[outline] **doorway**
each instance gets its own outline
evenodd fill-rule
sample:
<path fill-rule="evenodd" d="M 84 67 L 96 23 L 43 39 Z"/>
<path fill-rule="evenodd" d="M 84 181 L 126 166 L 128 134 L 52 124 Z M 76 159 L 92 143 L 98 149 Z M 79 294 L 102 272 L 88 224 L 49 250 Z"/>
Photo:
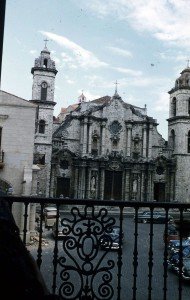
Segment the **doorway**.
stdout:
<path fill-rule="evenodd" d="M 159 182 L 155 182 L 154 185 L 154 200 L 156 200 L 158 202 L 164 202 L 165 200 L 165 183 Z"/>
<path fill-rule="evenodd" d="M 60 197 L 60 195 L 63 195 L 63 197 L 70 197 L 70 178 L 68 178 L 58 177 L 57 180 L 57 184 L 56 197 Z"/>
<path fill-rule="evenodd" d="M 120 171 L 110 171 L 106 170 L 105 172 L 105 176 L 104 193 L 104 199 L 107 200 L 122 200 L 122 172 Z"/>

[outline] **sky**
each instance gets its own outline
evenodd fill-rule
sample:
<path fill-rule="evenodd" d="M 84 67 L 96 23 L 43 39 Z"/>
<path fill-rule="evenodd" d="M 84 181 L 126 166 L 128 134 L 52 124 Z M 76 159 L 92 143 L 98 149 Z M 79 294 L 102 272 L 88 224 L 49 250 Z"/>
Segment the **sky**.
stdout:
<path fill-rule="evenodd" d="M 114 96 L 116 79 L 119 94 L 125 102 L 141 107 L 147 106 L 147 114 L 158 121 L 158 131 L 167 141 L 168 137 L 167 126 L 167 119 L 169 115 L 169 90 L 174 87 L 175 80 L 180 76 L 180 72 L 186 67 L 190 58 L 190 20 L 189 16 L 190 6 L 190 0 L 7 0 L 6 9 L 4 37 L 1 89 L 25 99 L 30 100 L 32 96 L 32 79 L 31 69 L 34 65 L 34 61 L 39 55 L 45 44 L 44 40 L 48 39 L 47 46 L 51 53 L 51 58 L 55 61 L 58 72 L 55 81 L 55 100 L 56 104 L 54 112 L 55 117 L 60 113 L 61 108 L 77 102 L 82 90 L 88 101 L 107 95 Z"/>

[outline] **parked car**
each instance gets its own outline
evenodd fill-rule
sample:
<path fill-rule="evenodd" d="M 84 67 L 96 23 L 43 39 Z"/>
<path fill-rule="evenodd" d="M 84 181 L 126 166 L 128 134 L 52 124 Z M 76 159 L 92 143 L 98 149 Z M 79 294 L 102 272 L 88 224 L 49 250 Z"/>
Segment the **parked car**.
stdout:
<path fill-rule="evenodd" d="M 165 212 L 157 211 L 153 211 L 152 220 L 153 223 L 165 223 L 166 221 L 166 214 Z M 151 220 L 151 211 L 143 211 L 145 212 L 140 212 L 138 213 L 137 222 L 146 223 L 150 222 Z M 174 218 L 170 215 L 168 215 L 168 221 L 169 221 Z M 135 221 L 135 216 L 134 219 Z"/>
<path fill-rule="evenodd" d="M 180 249 L 180 247 L 182 247 L 182 251 L 185 247 L 190 246 L 190 239 L 182 239 L 182 241 L 181 243 L 179 239 L 177 240 L 170 240 L 169 244 L 168 242 L 168 247 L 167 247 L 169 255 L 171 254 L 169 253 L 176 251 L 174 252 L 178 252 Z"/>
<path fill-rule="evenodd" d="M 57 234 L 56 233 L 56 222 L 53 224 L 52 229 L 52 235 L 55 239 L 56 237 L 56 235 L 58 239 L 63 239 L 66 235 L 66 233 L 65 235 L 63 231 L 65 227 L 65 226 L 61 224 L 61 220 L 59 219 L 58 223 L 58 227 Z"/>
<path fill-rule="evenodd" d="M 48 206 L 44 208 L 44 216 L 45 228 L 46 228 L 50 229 L 54 224 L 56 222 L 57 214 L 57 208 L 52 206 Z"/>
<path fill-rule="evenodd" d="M 186 281 L 190 281 L 190 245 L 186 246 L 183 246 L 181 256 L 180 253 L 180 248 L 172 248 L 172 249 L 169 254 L 167 262 L 168 264 L 168 269 L 174 272 L 179 275 L 181 274 L 182 279 Z M 181 260 L 182 265 L 180 268 L 180 261 Z"/>
<path fill-rule="evenodd" d="M 106 249 L 109 250 L 118 250 L 120 245 L 120 227 L 115 225 L 116 226 L 113 226 L 109 227 L 107 231 L 101 236 L 100 241 L 100 248 L 104 250 Z M 124 234 L 122 231 L 121 242 L 121 246 L 122 246 L 124 239 Z"/>

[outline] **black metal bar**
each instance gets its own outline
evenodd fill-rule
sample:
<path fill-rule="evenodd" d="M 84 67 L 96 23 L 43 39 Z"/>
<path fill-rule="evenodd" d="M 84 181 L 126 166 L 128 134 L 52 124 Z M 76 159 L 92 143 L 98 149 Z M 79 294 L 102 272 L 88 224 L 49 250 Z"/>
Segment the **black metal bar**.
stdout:
<path fill-rule="evenodd" d="M 164 276 L 163 274 L 164 279 L 164 283 L 163 292 L 164 292 L 163 296 L 163 300 L 167 300 L 167 285 L 168 271 L 167 273 L 168 265 L 168 244 L 167 246 L 168 240 L 168 222 L 165 223 L 164 236 L 164 260 L 163 264 L 164 268 Z M 168 209 L 165 210 L 166 214 L 166 220 L 168 220 Z"/>
<path fill-rule="evenodd" d="M 138 217 L 138 213 L 139 207 L 136 207 L 135 210 L 135 215 L 134 219 L 135 223 L 135 227 L 134 238 L 135 236 L 134 243 L 133 260 L 134 271 L 133 275 L 134 279 L 133 284 L 132 290 L 133 288 L 133 298 L 131 299 L 136 300 L 137 284 L 137 275 L 138 259 L 138 249 L 137 245 L 138 241 L 138 221 L 137 223 Z"/>
<path fill-rule="evenodd" d="M 39 234 L 39 240 L 37 252 L 37 259 L 36 261 L 39 268 L 40 269 L 42 261 L 42 240 L 43 228 L 42 230 L 43 226 L 44 210 L 44 204 L 41 203 L 40 205 L 41 205 L 40 215 L 40 219 Z"/>
<path fill-rule="evenodd" d="M 27 230 L 28 232 L 27 227 L 28 212 L 28 208 L 29 202 L 25 202 L 24 205 L 24 221 L 23 236 L 23 242 L 25 246 L 26 244 L 26 242 Z"/>
<path fill-rule="evenodd" d="M 149 207 L 150 209 L 153 208 L 162 208 L 166 209 L 166 208 L 170 209 L 173 208 L 177 209 L 181 208 L 186 209 L 190 209 L 190 203 L 183 203 L 161 202 L 148 202 L 148 206 L 146 202 L 142 202 L 136 201 L 138 202 L 131 201 L 105 200 L 107 201 L 101 200 L 77 199 L 69 198 L 52 198 L 48 200 L 48 198 L 28 196 L 16 197 L 18 196 L 7 196 L 8 198 L 10 197 L 11 201 L 16 202 L 24 202 L 28 200 L 31 203 L 39 203 L 46 204 L 49 200 L 49 203 L 53 204 L 57 204 L 57 203 L 61 204 L 74 205 L 84 205 L 101 206 L 105 206 L 105 202 L 107 207 L 108 206 L 121 207 L 119 206 L 135 208 L 137 206 L 142 207 L 140 208 L 145 208 Z"/>
<path fill-rule="evenodd" d="M 149 254 L 149 260 L 148 265 L 149 269 L 148 278 L 149 278 L 148 283 L 148 300 L 151 300 L 152 298 L 152 276 L 153 260 L 153 234 L 154 236 L 153 231 L 153 208 L 150 209 L 151 214 L 150 225 L 150 231 L 149 235 L 150 237 Z"/>
<path fill-rule="evenodd" d="M 182 274 L 183 258 L 183 251 L 182 244 L 183 238 L 182 234 L 183 234 L 182 228 L 183 220 L 183 209 L 180 209 L 180 218 L 179 227 L 180 239 L 179 256 L 179 284 L 178 288 L 179 292 L 179 298 L 177 299 L 182 300 Z"/>
<path fill-rule="evenodd" d="M 53 281 L 52 290 L 53 294 L 55 294 L 57 285 L 56 284 L 57 272 L 58 256 L 58 237 L 59 223 L 60 219 L 59 221 L 60 211 L 60 207 L 61 206 L 57 205 L 57 209 L 56 222 L 55 241 L 53 253 L 53 267 L 54 265 L 53 274 Z"/>
<path fill-rule="evenodd" d="M 118 291 L 118 295 L 117 300 L 120 300 L 121 298 L 121 284 L 122 268 L 122 240 L 123 236 L 122 238 L 123 228 L 123 207 L 120 207 L 119 224 L 120 228 L 119 241 L 118 260 L 118 285 L 117 289 Z"/>
<path fill-rule="evenodd" d="M 1 75 L 2 63 L 3 47 L 4 32 L 5 16 L 6 4 L 6 0 L 1 0 L 0 3 L 0 89 L 1 87 Z"/>

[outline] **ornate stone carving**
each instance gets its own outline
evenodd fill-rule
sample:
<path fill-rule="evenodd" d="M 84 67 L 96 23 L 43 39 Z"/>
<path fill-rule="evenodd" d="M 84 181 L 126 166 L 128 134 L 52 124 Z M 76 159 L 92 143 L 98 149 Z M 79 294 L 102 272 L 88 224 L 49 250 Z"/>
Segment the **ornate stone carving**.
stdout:
<path fill-rule="evenodd" d="M 115 170 L 116 171 L 120 169 L 120 165 L 119 162 L 115 161 L 113 161 L 109 164 L 109 168 L 112 170 Z"/>
<path fill-rule="evenodd" d="M 67 130 L 63 130 L 61 134 L 61 136 L 65 138 L 65 137 L 69 136 L 67 135 L 69 134 Z"/>

